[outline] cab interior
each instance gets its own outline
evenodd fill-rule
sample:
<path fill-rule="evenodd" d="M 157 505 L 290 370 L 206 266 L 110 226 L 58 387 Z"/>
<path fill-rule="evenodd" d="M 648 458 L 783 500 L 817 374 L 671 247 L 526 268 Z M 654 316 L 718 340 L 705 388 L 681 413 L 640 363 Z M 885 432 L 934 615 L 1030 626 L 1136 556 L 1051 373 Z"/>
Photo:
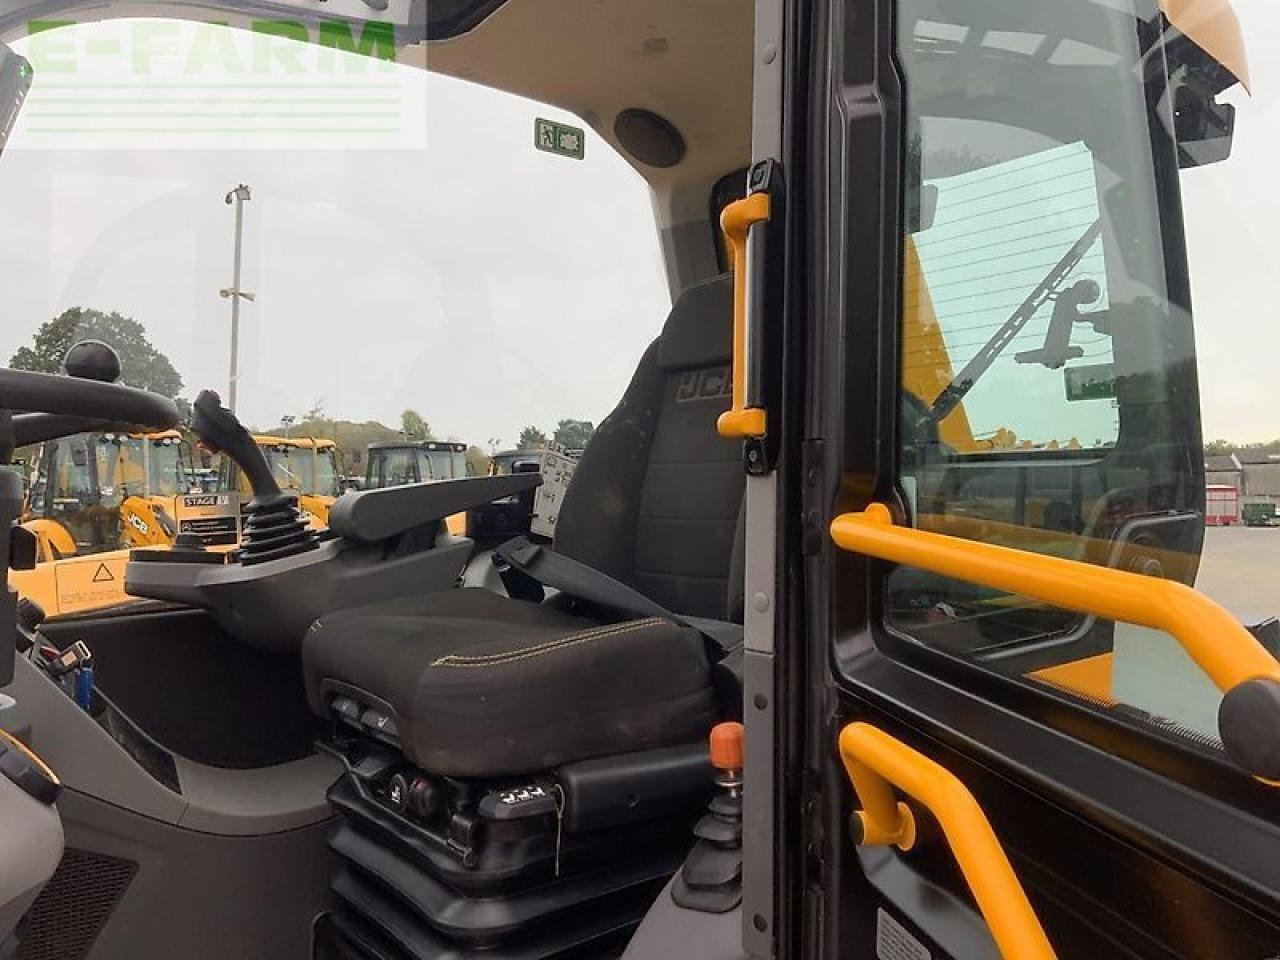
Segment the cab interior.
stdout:
<path fill-rule="evenodd" d="M 208 390 L 197 399 L 193 430 L 238 465 L 250 488 L 240 551 L 134 551 L 126 578 L 134 602 L 113 610 L 45 619 L 26 609 L 12 690 L 65 789 L 59 802 L 68 855 L 21 932 L 17 956 L 118 957 L 204 956 L 370 958 L 661 956 L 655 943 L 684 942 L 689 956 L 712 956 L 741 900 L 742 800 L 732 767 L 709 763 L 707 735 L 742 716 L 744 591 L 753 523 L 746 507 L 743 444 L 716 434 L 733 398 L 735 282 L 717 226 L 723 209 L 746 192 L 751 156 L 755 11 L 743 2 L 508 1 L 434 4 L 423 37 L 397 51 L 400 62 L 553 105 L 582 118 L 649 184 L 672 308 L 580 460 L 553 541 L 485 542 L 448 532 L 446 517 L 534 489 L 537 474 L 515 473 L 347 493 L 332 502 L 324 531 L 307 527 L 246 429 Z M 1074 305 L 1109 351 L 1115 435 L 1104 439 L 1039 436 L 1031 446 L 1007 445 L 947 392 L 977 390 L 941 345 L 941 254 L 915 235 L 944 220 L 956 179 L 1027 155 L 962 159 L 925 150 L 903 193 L 921 219 L 903 242 L 904 391 L 896 401 L 909 526 L 1194 582 L 1204 490 L 1198 425 L 1175 400 L 1194 376 L 1190 313 L 1178 309 L 1176 250 L 1124 248 L 1118 239 L 1157 211 L 1132 198 L 1151 178 L 1151 159 L 1108 151 L 1126 124 L 1146 123 L 1139 105 L 1082 117 L 1077 104 L 1128 70 L 1134 18 L 1111 8 L 1083 21 L 1037 3 L 1039 42 L 1018 50 L 953 41 L 947 23 L 982 24 L 982 4 L 920 3 L 900 29 L 919 37 L 916 111 L 906 121 L 909 139 L 952 122 L 999 122 L 1059 148 L 1081 143 L 1111 179 L 1086 185 L 1093 205 L 1069 226 L 1090 239 L 1052 284 L 1092 277 L 1100 291 Z M 1114 624 L 904 566 L 886 578 L 886 624 L 903 639 L 1099 711 L 1113 709 Z M 956 103 L 941 67 L 961 57 L 977 86 L 993 73 L 1025 84 L 1026 102 Z M 95 690 L 86 711 L 37 664 L 82 643 L 92 650 Z M 1063 116 L 1036 113 L 1044 61 L 1063 49 L 1076 98 Z M 1048 341 L 1023 364 L 1062 378 Z M 1043 269 L 1063 266 L 1056 254 L 1016 288 L 1013 317 Z M 1213 752 L 1195 718 L 1176 717 L 1192 746 Z M 1226 86 L 1197 50 L 1184 49 L 1186 67 Z M 135 14 L 132 6 L 85 11 L 95 16 Z M 529 55 L 562 47 L 569 36 L 573 56 Z M 1153 312 L 1152 289 L 1173 307 Z"/>

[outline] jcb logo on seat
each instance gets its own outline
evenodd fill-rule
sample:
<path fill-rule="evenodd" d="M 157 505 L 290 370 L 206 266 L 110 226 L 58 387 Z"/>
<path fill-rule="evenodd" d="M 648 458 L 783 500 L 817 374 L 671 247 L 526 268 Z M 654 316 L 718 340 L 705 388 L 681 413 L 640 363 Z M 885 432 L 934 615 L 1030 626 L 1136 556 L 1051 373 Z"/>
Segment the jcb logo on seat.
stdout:
<path fill-rule="evenodd" d="M 725 397 L 732 395 L 732 381 L 731 368 L 726 366 L 685 372 L 681 375 L 677 390 L 676 402 L 684 402 Z"/>

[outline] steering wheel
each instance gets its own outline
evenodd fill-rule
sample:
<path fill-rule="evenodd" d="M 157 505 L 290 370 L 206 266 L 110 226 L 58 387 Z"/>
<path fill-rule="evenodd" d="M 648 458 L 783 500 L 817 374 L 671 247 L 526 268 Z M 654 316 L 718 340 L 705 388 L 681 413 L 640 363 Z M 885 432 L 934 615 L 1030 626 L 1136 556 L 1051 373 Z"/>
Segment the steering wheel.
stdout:
<path fill-rule="evenodd" d="M 6 414 L 10 414 L 12 438 L 0 438 L 0 454 L 6 453 L 4 440 L 19 445 L 93 429 L 99 424 L 109 424 L 136 430 L 161 430 L 177 426 L 180 414 L 173 401 L 157 394 L 113 382 L 119 373 L 119 360 L 108 345 L 92 341 L 86 341 L 73 346 L 65 361 L 69 376 L 0 369 L 0 426 Z"/>

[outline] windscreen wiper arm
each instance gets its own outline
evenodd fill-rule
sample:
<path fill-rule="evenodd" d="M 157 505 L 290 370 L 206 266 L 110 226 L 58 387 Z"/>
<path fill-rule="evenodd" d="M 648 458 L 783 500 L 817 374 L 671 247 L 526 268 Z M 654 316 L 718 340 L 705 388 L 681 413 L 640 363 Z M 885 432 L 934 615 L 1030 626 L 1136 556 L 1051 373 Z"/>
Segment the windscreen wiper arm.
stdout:
<path fill-rule="evenodd" d="M 1100 218 L 1095 220 L 1028 295 L 1009 318 L 939 394 L 929 413 L 935 422 L 941 422 L 951 413 L 1044 303 L 1049 300 L 1099 236 L 1101 223 Z"/>

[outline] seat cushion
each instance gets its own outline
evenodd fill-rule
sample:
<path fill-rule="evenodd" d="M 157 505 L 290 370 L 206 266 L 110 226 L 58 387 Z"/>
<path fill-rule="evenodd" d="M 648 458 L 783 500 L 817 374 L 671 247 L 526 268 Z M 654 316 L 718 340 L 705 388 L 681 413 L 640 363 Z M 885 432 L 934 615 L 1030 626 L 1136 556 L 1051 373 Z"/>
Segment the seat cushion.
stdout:
<path fill-rule="evenodd" d="M 385 702 L 392 710 L 404 755 L 427 772 L 460 777 L 493 777 L 542 771 L 568 761 L 688 742 L 704 736 L 716 718 L 717 706 L 703 639 L 698 631 L 656 617 L 602 625 L 541 604 L 505 598 L 484 589 L 466 588 L 343 610 L 320 618 L 310 629 L 303 643 L 304 670 L 310 706 L 321 715 L 329 715 L 335 680 Z"/>

